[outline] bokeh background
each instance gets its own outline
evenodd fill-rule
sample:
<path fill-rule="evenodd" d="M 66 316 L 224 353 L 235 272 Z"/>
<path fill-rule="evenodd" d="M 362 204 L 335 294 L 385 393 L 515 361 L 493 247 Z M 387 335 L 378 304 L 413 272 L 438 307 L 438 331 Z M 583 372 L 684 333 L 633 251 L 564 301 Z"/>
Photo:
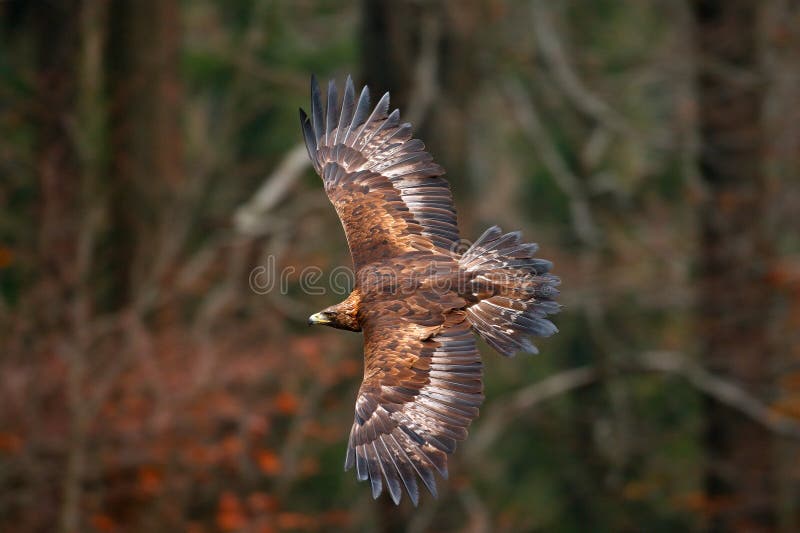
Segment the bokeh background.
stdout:
<path fill-rule="evenodd" d="M 474 531 L 797 531 L 800 526 L 800 6 L 794 0 L 522 0 L 408 1 L 238 0 L 5 0 L 0 9 L 0 530 L 81 532 Z M 306 326 L 306 316 L 342 298 L 334 293 L 310 294 L 301 287 L 302 268 L 315 264 L 326 274 L 350 261 L 343 232 L 303 149 L 296 108 L 307 104 L 310 73 L 342 82 L 348 72 L 378 95 L 386 90 L 449 174 L 465 239 L 496 223 L 538 242 L 564 283 L 558 336 L 538 343 L 542 355 L 503 359 L 484 346 L 487 402 L 451 463 L 451 479 L 441 483 L 438 501 L 426 494 L 419 508 L 372 500 L 367 487 L 341 468 L 362 366 L 361 338 L 356 334 Z M 276 272 L 287 272 L 287 290 L 253 291 L 250 274 L 274 260 Z"/>

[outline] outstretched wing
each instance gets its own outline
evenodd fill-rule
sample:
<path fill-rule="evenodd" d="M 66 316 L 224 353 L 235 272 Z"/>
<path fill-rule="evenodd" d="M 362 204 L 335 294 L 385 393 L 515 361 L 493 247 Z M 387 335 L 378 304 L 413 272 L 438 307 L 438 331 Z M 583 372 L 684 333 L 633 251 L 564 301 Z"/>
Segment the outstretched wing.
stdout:
<path fill-rule="evenodd" d="M 315 170 L 322 177 L 326 191 L 343 225 L 356 269 L 371 262 L 415 250 L 449 251 L 459 239 L 456 214 L 448 182 L 442 176 L 445 172 L 432 158 L 421 141 L 412 137 L 410 124 L 400 122 L 398 109 L 389 114 L 389 93 L 384 94 L 371 113 L 369 91 L 365 86 L 356 102 L 353 80 L 348 77 L 340 111 L 337 102 L 336 84 L 331 80 L 328 87 L 327 106 L 324 110 L 316 78 L 311 79 L 311 118 L 301 108 L 300 115 L 305 143 Z"/>
<path fill-rule="evenodd" d="M 419 499 L 418 477 L 435 497 L 436 493 L 434 470 L 447 478 L 447 454 L 454 452 L 457 442 L 466 438 L 468 425 L 477 417 L 482 400 L 482 366 L 473 335 L 463 313 L 456 310 L 442 315 L 441 296 L 418 294 L 404 300 L 388 302 L 370 311 L 363 328 L 365 343 L 365 373 L 355 406 L 355 418 L 350 434 L 345 469 L 355 466 L 359 480 L 370 480 L 373 497 L 377 498 L 385 486 L 396 504 L 400 501 L 404 488 L 415 506 Z"/>

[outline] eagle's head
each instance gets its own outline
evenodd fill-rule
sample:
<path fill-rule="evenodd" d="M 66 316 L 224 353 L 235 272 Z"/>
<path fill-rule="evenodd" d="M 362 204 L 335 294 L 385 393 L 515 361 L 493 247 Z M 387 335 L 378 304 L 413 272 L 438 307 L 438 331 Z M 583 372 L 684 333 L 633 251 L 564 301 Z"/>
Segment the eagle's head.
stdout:
<path fill-rule="evenodd" d="M 353 291 L 345 301 L 327 308 L 310 316 L 308 320 L 308 325 L 324 325 L 339 329 L 359 332 L 361 329 L 358 319 L 358 313 L 360 298 L 357 291 Z"/>

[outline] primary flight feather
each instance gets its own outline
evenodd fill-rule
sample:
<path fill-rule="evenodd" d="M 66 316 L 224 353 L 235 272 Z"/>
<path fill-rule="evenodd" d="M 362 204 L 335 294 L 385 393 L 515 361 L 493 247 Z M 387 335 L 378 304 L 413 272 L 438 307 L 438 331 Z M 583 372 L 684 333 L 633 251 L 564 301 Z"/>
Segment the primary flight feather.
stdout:
<path fill-rule="evenodd" d="M 369 480 L 374 498 L 386 489 L 397 505 L 405 491 L 416 506 L 419 499 L 419 481 L 436 496 L 435 472 L 447 478 L 447 457 L 464 438 L 482 403 L 482 366 L 473 331 L 504 356 L 520 351 L 536 353 L 529 336 L 550 336 L 558 330 L 546 316 L 557 312 L 558 278 L 550 274 L 551 262 L 533 257 L 538 246 L 520 242 L 519 232 L 504 234 L 497 226 L 491 228 L 461 254 L 456 212 L 444 169 L 434 162 L 421 140 L 412 139 L 411 124 L 401 122 L 398 110 L 390 112 L 387 92 L 372 109 L 368 87 L 364 87 L 357 98 L 351 77 L 347 79 L 340 108 L 334 81 L 329 82 L 325 108 L 316 78 L 311 79 L 311 116 L 300 110 L 302 132 L 309 156 L 343 225 L 356 273 L 356 286 L 346 300 L 311 316 L 309 322 L 363 333 L 365 365 L 363 381 L 358 394 L 344 468 L 356 468 L 358 480 Z"/>

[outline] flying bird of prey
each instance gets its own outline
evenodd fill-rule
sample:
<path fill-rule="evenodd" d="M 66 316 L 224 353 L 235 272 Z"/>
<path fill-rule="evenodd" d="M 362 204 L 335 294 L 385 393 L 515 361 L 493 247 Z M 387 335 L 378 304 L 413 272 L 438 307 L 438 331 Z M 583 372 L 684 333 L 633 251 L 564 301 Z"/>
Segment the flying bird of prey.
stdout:
<path fill-rule="evenodd" d="M 497 226 L 488 229 L 467 250 L 459 250 L 460 240 L 452 195 L 442 167 L 435 163 L 420 140 L 412 138 L 411 125 L 400 121 L 398 109 L 390 112 L 388 92 L 371 109 L 369 88 L 365 86 L 357 99 L 352 81 L 348 76 L 340 108 L 334 81 L 329 82 L 325 108 L 316 79 L 311 77 L 311 116 L 300 110 L 302 131 L 309 156 L 343 225 L 357 277 L 353 292 L 342 302 L 311 316 L 308 322 L 363 333 L 365 365 L 345 461 L 346 471 L 355 466 L 358 480 L 370 480 L 373 497 L 378 498 L 385 486 L 394 502 L 399 505 L 404 488 L 415 506 L 419 499 L 418 478 L 436 497 L 435 471 L 447 478 L 447 457 L 466 436 L 469 424 L 476 418 L 483 399 L 482 365 L 473 330 L 502 355 L 511 356 L 517 351 L 537 353 L 530 336 L 548 337 L 558 331 L 547 316 L 557 312 L 558 278 L 550 274 L 551 262 L 534 257 L 538 245 L 521 242 L 519 232 L 504 233 Z"/>

